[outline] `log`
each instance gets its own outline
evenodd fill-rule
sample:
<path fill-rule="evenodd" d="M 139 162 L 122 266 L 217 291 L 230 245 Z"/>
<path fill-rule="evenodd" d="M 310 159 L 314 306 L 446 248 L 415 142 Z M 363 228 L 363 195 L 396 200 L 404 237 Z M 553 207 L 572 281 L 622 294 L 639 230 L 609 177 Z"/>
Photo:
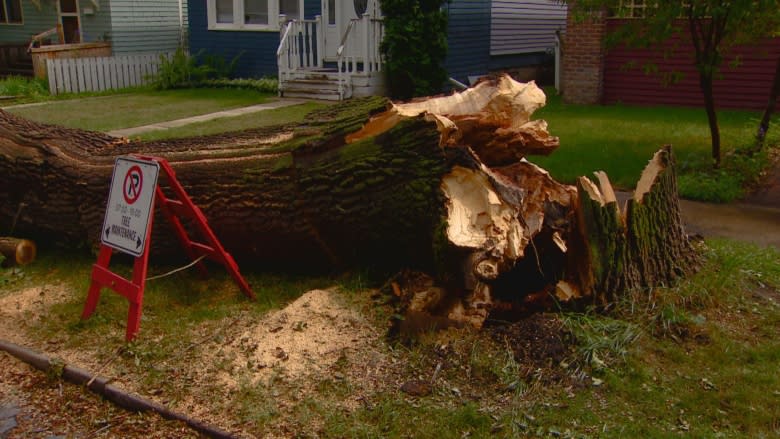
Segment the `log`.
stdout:
<path fill-rule="evenodd" d="M 582 190 L 555 181 L 546 171 L 525 160 L 528 154 L 550 154 L 560 141 L 548 133 L 545 121 L 530 119 L 534 111 L 545 104 L 545 95 L 534 83 L 520 84 L 506 75 L 485 80 L 463 93 L 396 104 L 378 97 L 356 99 L 312 113 L 302 123 L 199 138 L 144 143 L 31 122 L 0 111 L 0 184 L 16 190 L 0 192 L 0 229 L 16 218 L 16 230 L 43 242 L 64 246 L 94 247 L 99 237 L 114 157 L 134 152 L 165 157 L 176 171 L 179 180 L 206 215 L 217 236 L 245 269 L 277 267 L 305 271 L 361 266 L 389 271 L 407 268 L 430 273 L 441 293 L 428 303 L 429 311 L 478 326 L 507 303 L 524 305 L 538 298 L 568 300 L 596 297 L 607 300 L 601 288 L 610 275 L 620 278 L 613 291 L 668 280 L 677 268 L 663 262 L 629 277 L 610 272 L 609 253 L 591 254 L 588 246 L 602 233 L 615 235 L 604 241 L 646 236 L 644 240 L 619 245 L 628 261 L 690 251 L 678 235 L 660 239 L 667 227 L 643 236 L 642 208 L 631 208 L 638 231 L 628 236 L 616 225 L 598 230 L 581 211 Z M 675 208 L 676 188 L 671 164 L 658 172 L 641 200 L 658 200 L 651 209 Z M 181 252 L 160 218 L 155 221 L 152 254 L 155 259 Z M 647 239 L 681 247 L 678 252 L 647 248 Z M 666 185 L 660 197 L 653 188 L 659 184 Z M 673 214 L 657 221 L 679 221 Z M 414 286 L 404 285 L 414 295 Z"/>
<path fill-rule="evenodd" d="M 9 237 L 0 237 L 0 254 L 5 258 L 2 262 L 2 266 L 25 265 L 33 262 L 36 256 L 36 246 L 34 242 L 24 239 Z"/>

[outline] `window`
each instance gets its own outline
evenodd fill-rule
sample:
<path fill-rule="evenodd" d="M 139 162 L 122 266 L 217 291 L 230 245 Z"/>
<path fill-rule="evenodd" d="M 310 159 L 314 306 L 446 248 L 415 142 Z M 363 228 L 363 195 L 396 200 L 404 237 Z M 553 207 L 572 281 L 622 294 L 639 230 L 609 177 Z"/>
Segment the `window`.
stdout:
<path fill-rule="evenodd" d="M 60 11 L 63 13 L 78 13 L 78 8 L 77 1 L 75 0 L 60 0 Z"/>
<path fill-rule="evenodd" d="M 328 0 L 328 16 L 327 21 L 329 25 L 336 25 L 336 7 L 335 0 Z"/>
<path fill-rule="evenodd" d="M 233 23 L 233 0 L 216 0 L 216 23 Z"/>
<path fill-rule="evenodd" d="M 288 19 L 302 19 L 303 0 L 207 0 L 208 20 L 208 29 L 213 30 L 279 30 L 279 15 L 283 14 Z"/>
<path fill-rule="evenodd" d="M 618 8 L 613 15 L 613 16 L 621 18 L 643 18 L 645 15 L 646 4 L 645 0 L 621 0 Z"/>
<path fill-rule="evenodd" d="M 654 0 L 650 1 L 646 0 L 620 0 L 616 8 L 609 9 L 609 18 L 645 18 L 649 12 L 650 14 L 659 7 L 659 0 Z M 690 5 L 683 0 L 681 6 L 680 15 L 676 18 L 686 18 L 686 8 Z"/>
<path fill-rule="evenodd" d="M 279 0 L 279 4 L 280 14 L 284 14 L 289 19 L 300 19 L 300 6 L 298 0 Z"/>
<path fill-rule="evenodd" d="M 0 8 L 0 24 L 22 24 L 22 11 L 21 0 L 0 0 L 2 4 Z"/>
<path fill-rule="evenodd" d="M 268 0 L 244 0 L 244 24 L 269 25 Z"/>

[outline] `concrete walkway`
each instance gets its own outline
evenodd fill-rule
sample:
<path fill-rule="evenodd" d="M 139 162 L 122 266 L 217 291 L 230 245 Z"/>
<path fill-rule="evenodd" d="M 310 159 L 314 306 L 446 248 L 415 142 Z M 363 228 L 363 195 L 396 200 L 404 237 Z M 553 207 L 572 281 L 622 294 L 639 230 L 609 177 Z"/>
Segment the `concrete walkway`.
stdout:
<path fill-rule="evenodd" d="M 680 199 L 681 218 L 686 232 L 690 235 L 700 235 L 706 238 L 718 237 L 754 243 L 760 246 L 772 246 L 780 249 L 780 205 L 760 205 L 750 202 L 748 197 L 748 202 L 742 202 L 726 204 L 716 204 Z M 633 192 L 615 191 L 622 210 L 627 199 L 633 196 Z"/>
<path fill-rule="evenodd" d="M 271 102 L 211 113 L 175 120 L 160 122 L 153 124 L 129 128 L 110 131 L 106 134 L 117 137 L 128 137 L 135 136 L 152 131 L 165 130 L 185 126 L 195 123 L 204 122 L 227 117 L 232 117 L 296 105 L 308 102 L 307 100 L 295 99 L 281 99 Z"/>
<path fill-rule="evenodd" d="M 690 234 L 699 234 L 705 237 L 721 237 L 750 242 L 762 246 L 773 246 L 780 249 L 780 207 L 761 206 L 753 204 L 738 203 L 732 204 L 712 204 L 685 200 L 681 200 L 681 213 L 686 232 Z"/>

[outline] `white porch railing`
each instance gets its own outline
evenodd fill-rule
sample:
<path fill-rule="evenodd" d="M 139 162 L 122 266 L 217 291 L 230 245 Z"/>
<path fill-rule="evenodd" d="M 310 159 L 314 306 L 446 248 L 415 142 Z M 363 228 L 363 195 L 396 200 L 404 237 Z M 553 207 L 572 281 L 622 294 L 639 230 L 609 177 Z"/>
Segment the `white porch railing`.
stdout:
<path fill-rule="evenodd" d="M 350 97 L 354 75 L 365 75 L 383 71 L 383 62 L 380 47 L 384 34 L 384 22 L 373 15 L 366 13 L 360 18 L 351 20 L 341 39 L 337 52 L 336 65 L 339 99 Z M 298 20 L 286 21 L 285 16 L 280 16 L 280 22 L 287 23 L 281 27 L 281 37 L 277 52 L 278 77 L 280 94 L 284 92 L 286 82 L 300 78 L 301 71 L 323 68 L 324 48 L 324 29 L 322 17 L 318 15 L 314 20 Z"/>
<path fill-rule="evenodd" d="M 368 74 L 382 71 L 383 61 L 380 49 L 380 45 L 384 36 L 384 24 L 382 19 L 377 19 L 366 13 L 360 18 L 351 21 L 342 37 L 341 43 L 337 51 L 337 60 L 339 91 L 341 100 L 347 97 L 347 88 L 352 82 L 352 77 L 356 74 Z"/>
<path fill-rule="evenodd" d="M 285 81 L 291 79 L 291 74 L 297 70 L 303 69 L 322 68 L 323 40 L 321 16 L 317 15 L 314 20 L 292 20 L 282 27 L 280 44 L 277 50 L 278 77 L 280 89 Z M 280 15 L 280 23 L 284 23 L 286 19 L 285 15 Z"/>

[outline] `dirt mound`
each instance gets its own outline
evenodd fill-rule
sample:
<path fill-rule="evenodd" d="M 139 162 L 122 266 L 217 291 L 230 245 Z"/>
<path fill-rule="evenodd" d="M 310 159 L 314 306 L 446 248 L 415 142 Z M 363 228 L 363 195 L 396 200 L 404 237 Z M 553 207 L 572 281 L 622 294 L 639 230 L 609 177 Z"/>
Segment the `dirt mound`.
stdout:
<path fill-rule="evenodd" d="M 507 325 L 490 328 L 491 336 L 497 341 L 504 343 L 512 349 L 515 360 L 520 366 L 523 378 L 537 378 L 543 381 L 550 380 L 558 381 L 565 376 L 566 371 L 562 364 L 572 358 L 574 351 L 574 337 L 564 326 L 559 316 L 553 314 L 537 313 L 513 323 Z"/>

